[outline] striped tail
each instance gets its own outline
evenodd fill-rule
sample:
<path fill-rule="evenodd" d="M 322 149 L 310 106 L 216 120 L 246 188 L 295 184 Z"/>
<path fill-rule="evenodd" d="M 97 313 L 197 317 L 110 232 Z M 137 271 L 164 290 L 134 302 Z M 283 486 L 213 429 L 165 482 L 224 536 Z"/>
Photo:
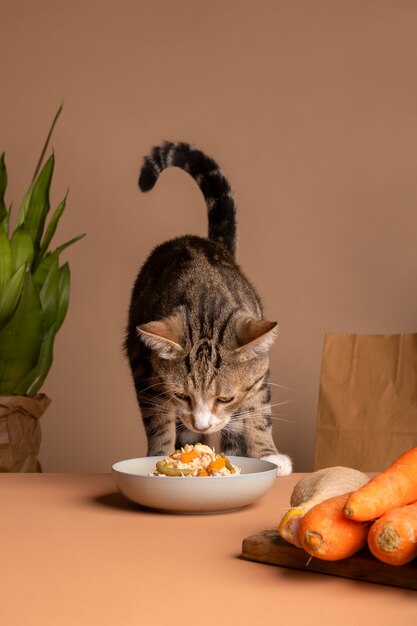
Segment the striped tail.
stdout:
<path fill-rule="evenodd" d="M 209 224 L 208 233 L 209 239 L 221 245 L 235 257 L 236 237 L 236 210 L 232 192 L 224 173 L 219 167 L 215 161 L 193 146 L 182 142 L 175 143 L 166 142 L 159 146 L 154 147 L 149 155 L 145 157 L 138 181 L 140 189 L 145 192 L 153 188 L 161 172 L 168 167 L 178 167 L 188 172 L 198 184 L 205 198 L 208 210 L 208 220 Z"/>

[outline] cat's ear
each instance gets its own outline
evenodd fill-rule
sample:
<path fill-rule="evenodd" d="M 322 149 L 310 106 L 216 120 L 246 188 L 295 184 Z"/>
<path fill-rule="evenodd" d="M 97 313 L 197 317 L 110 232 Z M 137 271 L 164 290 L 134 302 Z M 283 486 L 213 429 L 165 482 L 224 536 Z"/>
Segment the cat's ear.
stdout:
<path fill-rule="evenodd" d="M 265 320 L 259 320 L 255 318 L 242 318 L 237 321 L 236 328 L 239 343 L 239 347 L 233 351 L 239 361 L 247 361 L 265 355 L 269 350 L 277 335 L 277 322 L 272 322 Z"/>
<path fill-rule="evenodd" d="M 160 320 L 148 322 L 137 327 L 138 334 L 143 343 L 157 354 L 160 358 L 167 359 L 173 359 L 179 356 L 183 349 L 180 344 L 181 330 L 181 320 L 176 317 L 168 317 Z"/>

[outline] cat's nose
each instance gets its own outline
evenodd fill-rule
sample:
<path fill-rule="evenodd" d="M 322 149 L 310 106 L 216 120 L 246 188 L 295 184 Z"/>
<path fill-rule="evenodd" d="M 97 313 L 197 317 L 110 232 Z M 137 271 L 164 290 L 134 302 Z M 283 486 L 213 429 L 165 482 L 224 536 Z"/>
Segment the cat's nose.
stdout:
<path fill-rule="evenodd" d="M 209 428 L 210 424 L 207 420 L 202 420 L 198 418 L 194 417 L 193 422 L 193 423 L 195 430 L 202 432 L 206 431 Z"/>
<path fill-rule="evenodd" d="M 195 430 L 202 432 L 204 432 L 206 431 L 208 427 L 204 426 L 205 427 L 202 427 L 195 422 L 195 419 L 194 421 L 194 426 Z"/>
<path fill-rule="evenodd" d="M 212 422 L 213 418 L 211 412 L 205 409 L 201 409 L 199 410 L 195 410 L 193 414 L 193 420 L 194 428 L 199 431 L 203 432 L 209 428 Z"/>

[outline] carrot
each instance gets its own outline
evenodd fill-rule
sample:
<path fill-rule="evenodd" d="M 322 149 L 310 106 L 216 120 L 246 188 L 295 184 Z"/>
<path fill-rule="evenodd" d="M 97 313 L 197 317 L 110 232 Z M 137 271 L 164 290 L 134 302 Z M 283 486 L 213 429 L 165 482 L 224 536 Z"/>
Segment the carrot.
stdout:
<path fill-rule="evenodd" d="M 181 455 L 179 460 L 183 463 L 188 463 L 195 459 L 199 456 L 197 452 L 194 450 L 190 450 L 192 451 L 187 451 L 185 452 Z"/>
<path fill-rule="evenodd" d="M 370 550 L 375 557 L 384 562 L 393 565 L 403 565 L 417 557 L 417 502 L 405 506 L 393 509 L 374 522 L 370 529 L 368 536 L 368 545 Z"/>
<path fill-rule="evenodd" d="M 309 554 L 324 560 L 332 561 L 349 557 L 366 545 L 368 529 L 369 524 L 358 523 L 347 518 L 342 514 L 349 494 L 343 494 L 323 501 L 308 511 L 300 521 L 299 526 L 299 543 Z"/>
<path fill-rule="evenodd" d="M 226 459 L 223 457 L 219 457 L 210 463 L 209 468 L 208 466 L 208 471 L 214 470 L 218 471 L 225 467 Z"/>
<path fill-rule="evenodd" d="M 371 479 L 368 483 L 350 495 L 343 513 L 352 520 L 361 521 L 369 521 L 384 515 L 389 510 L 409 504 L 417 500 L 417 447 L 409 450 L 402 455 L 388 468 Z"/>
<path fill-rule="evenodd" d="M 202 469 L 198 471 L 198 476 L 209 476 L 208 472 L 207 471 Z"/>
<path fill-rule="evenodd" d="M 290 543 L 299 547 L 298 534 L 300 521 L 307 511 L 324 500 L 337 495 L 347 494 L 359 488 L 369 481 L 369 477 L 365 474 L 355 469 L 341 466 L 336 466 L 318 470 L 306 476 L 297 482 L 292 492 L 290 501 L 291 507 L 284 515 L 281 520 L 278 529 L 278 534 L 285 540 Z"/>

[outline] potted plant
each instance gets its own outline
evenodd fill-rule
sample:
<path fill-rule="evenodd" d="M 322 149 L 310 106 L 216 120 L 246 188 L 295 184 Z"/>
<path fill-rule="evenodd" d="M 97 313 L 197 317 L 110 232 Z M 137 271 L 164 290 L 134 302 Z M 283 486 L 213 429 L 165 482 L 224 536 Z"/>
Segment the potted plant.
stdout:
<path fill-rule="evenodd" d="M 45 156 L 54 127 L 62 110 L 62 105 L 54 118 L 34 173 L 32 181 L 24 197 L 12 228 L 11 219 L 11 208 L 6 208 L 5 193 L 7 185 L 7 174 L 4 152 L 0 158 L 0 472 L 26 472 L 41 471 L 38 455 L 41 440 L 39 419 L 51 401 L 41 390 L 53 361 L 54 338 L 65 318 L 68 309 L 70 288 L 70 271 L 68 263 L 60 264 L 60 255 L 68 247 L 85 235 L 80 235 L 55 248 L 51 248 L 52 240 L 66 204 L 66 195 L 46 224 L 50 209 L 49 196 L 55 159 L 53 152 L 44 164 Z"/>

